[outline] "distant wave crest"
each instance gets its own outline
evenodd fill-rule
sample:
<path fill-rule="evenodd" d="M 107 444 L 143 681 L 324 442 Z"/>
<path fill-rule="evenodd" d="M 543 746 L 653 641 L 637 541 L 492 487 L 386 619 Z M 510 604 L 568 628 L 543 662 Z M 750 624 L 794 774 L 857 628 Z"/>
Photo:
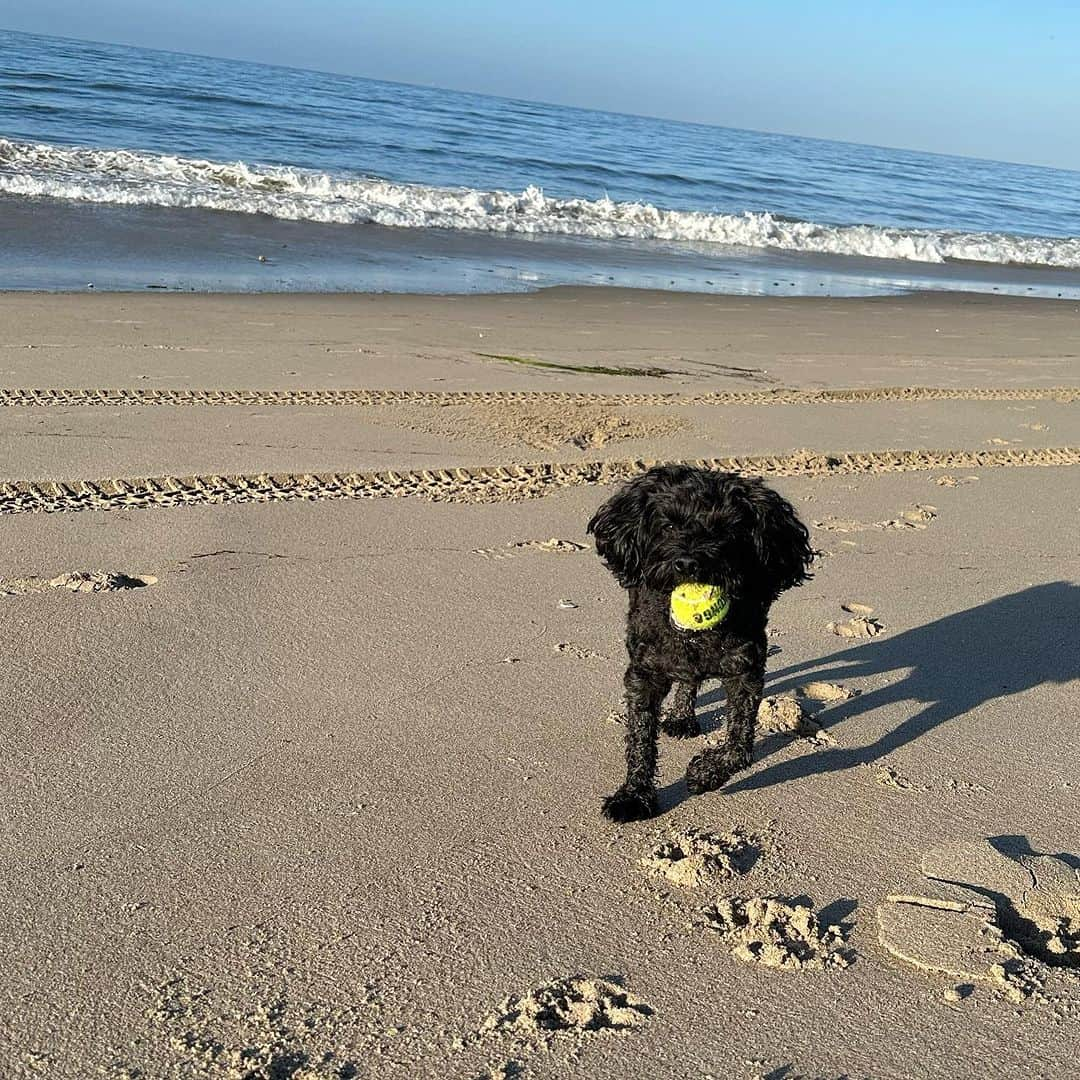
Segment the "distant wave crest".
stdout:
<path fill-rule="evenodd" d="M 0 193 L 116 204 L 203 208 L 318 222 L 591 237 L 595 238 L 701 242 L 732 246 L 940 263 L 953 260 L 1080 269 L 1080 237 L 1046 238 L 988 233 L 965 233 L 859 225 L 829 225 L 784 219 L 763 211 L 730 214 L 662 209 L 647 203 L 551 198 L 532 185 L 519 193 L 394 183 L 378 179 L 332 175 L 290 167 L 225 163 L 124 150 L 78 148 L 0 140 Z"/>

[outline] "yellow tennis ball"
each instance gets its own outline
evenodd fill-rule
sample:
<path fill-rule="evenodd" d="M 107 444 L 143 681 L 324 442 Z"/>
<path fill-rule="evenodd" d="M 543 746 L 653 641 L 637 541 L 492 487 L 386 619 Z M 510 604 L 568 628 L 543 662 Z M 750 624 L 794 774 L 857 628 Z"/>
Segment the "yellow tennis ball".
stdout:
<path fill-rule="evenodd" d="M 721 586 L 698 583 L 686 583 L 676 587 L 671 593 L 670 604 L 670 619 L 677 628 L 685 630 L 704 630 L 714 628 L 724 619 L 729 609 L 729 600 Z"/>

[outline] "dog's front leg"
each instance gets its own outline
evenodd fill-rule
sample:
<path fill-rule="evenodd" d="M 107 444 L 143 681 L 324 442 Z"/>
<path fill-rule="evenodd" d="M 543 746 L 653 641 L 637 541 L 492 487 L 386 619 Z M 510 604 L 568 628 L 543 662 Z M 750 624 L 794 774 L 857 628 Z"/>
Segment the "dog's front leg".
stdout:
<path fill-rule="evenodd" d="M 696 698 L 698 686 L 697 682 L 676 680 L 671 700 L 662 717 L 660 728 L 667 736 L 683 739 L 695 737 L 701 733 L 701 728 L 696 716 Z"/>
<path fill-rule="evenodd" d="M 603 802 L 603 814 L 613 821 L 625 822 L 652 817 L 657 811 L 655 784 L 659 711 L 662 703 L 671 687 L 671 680 L 663 675 L 630 665 L 624 678 L 627 707 L 626 730 L 626 751 L 627 777 L 625 783 Z"/>
<path fill-rule="evenodd" d="M 715 790 L 724 785 L 732 775 L 751 764 L 756 720 L 764 689 L 764 670 L 756 669 L 723 679 L 727 700 L 726 738 L 723 745 L 702 751 L 690 760 L 686 774 L 687 786 L 692 793 L 699 793 Z"/>

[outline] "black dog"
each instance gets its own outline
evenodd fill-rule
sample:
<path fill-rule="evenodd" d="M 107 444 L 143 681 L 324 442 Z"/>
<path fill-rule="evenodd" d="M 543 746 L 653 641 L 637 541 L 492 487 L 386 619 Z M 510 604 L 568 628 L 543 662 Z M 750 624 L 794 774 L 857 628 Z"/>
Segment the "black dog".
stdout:
<path fill-rule="evenodd" d="M 603 813 L 616 822 L 648 818 L 657 812 L 655 786 L 658 728 L 675 738 L 689 738 L 701 733 L 695 714 L 696 691 L 703 679 L 721 677 L 727 696 L 726 744 L 698 752 L 687 767 L 687 785 L 694 794 L 717 789 L 751 761 L 756 716 L 764 688 L 767 615 L 779 593 L 808 579 L 813 556 L 807 530 L 789 503 L 759 480 L 684 466 L 660 466 L 630 481 L 596 512 L 587 528 L 596 537 L 596 551 L 630 596 L 626 638 L 630 664 L 625 674 L 627 779 L 621 787 L 604 800 Z M 690 581 L 722 587 L 730 608 L 719 624 L 706 629 L 681 629 L 671 620 L 671 590 Z M 673 703 L 660 722 L 660 706 L 675 683 Z"/>

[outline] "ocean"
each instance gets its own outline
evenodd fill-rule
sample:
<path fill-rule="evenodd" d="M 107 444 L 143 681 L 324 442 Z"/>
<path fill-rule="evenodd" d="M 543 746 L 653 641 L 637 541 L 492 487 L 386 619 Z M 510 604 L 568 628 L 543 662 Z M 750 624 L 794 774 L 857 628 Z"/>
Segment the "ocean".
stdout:
<path fill-rule="evenodd" d="M 518 291 L 563 283 L 786 295 L 864 295 L 938 288 L 1080 299 L 1080 173 L 593 111 L 235 61 L 0 31 L 0 289 L 128 289 L 471 292 Z"/>

